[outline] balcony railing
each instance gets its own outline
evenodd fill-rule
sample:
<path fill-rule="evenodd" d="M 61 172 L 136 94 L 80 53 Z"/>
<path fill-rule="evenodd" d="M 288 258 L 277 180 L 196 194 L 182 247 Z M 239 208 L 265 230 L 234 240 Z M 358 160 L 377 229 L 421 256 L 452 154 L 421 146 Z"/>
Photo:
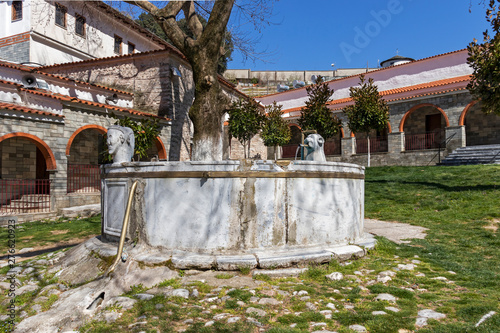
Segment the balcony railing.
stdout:
<path fill-rule="evenodd" d="M 416 150 L 435 149 L 440 147 L 441 136 L 441 132 L 428 132 L 421 134 L 415 134 L 405 135 L 405 150 L 409 151 L 412 150 Z"/>
<path fill-rule="evenodd" d="M 100 178 L 100 174 L 99 165 L 79 164 L 68 164 L 67 177 L 67 193 L 96 193 L 100 192 L 101 187 Z"/>
<path fill-rule="evenodd" d="M 0 215 L 4 215 L 24 213 L 45 212 L 50 212 L 51 207 L 50 202 L 50 179 L 0 179 Z"/>
<path fill-rule="evenodd" d="M 388 139 L 385 137 L 378 137 L 374 138 L 370 138 L 370 153 L 385 152 L 389 151 L 388 150 Z M 368 153 L 368 139 L 356 139 L 356 154 L 364 154 Z"/>

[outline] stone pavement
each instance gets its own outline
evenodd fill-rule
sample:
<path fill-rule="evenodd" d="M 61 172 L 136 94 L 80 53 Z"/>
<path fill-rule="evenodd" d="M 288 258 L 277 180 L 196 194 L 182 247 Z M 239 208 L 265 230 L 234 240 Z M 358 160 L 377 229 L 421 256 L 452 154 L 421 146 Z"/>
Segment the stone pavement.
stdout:
<path fill-rule="evenodd" d="M 427 228 L 412 225 L 403 223 L 393 222 L 388 222 L 370 219 L 365 219 L 364 224 L 364 231 L 371 234 L 378 236 L 382 236 L 398 244 L 411 242 L 407 239 L 424 239 L 426 235 Z"/>

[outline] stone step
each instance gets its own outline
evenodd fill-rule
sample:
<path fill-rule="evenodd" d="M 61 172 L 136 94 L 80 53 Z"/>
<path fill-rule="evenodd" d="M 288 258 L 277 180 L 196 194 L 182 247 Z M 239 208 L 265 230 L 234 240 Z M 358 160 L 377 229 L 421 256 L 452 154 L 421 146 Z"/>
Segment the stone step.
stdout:
<path fill-rule="evenodd" d="M 472 146 L 459 148 L 445 158 L 440 164 L 447 165 L 453 165 L 476 164 L 500 164 L 500 145 L 484 145 L 482 146 Z"/>

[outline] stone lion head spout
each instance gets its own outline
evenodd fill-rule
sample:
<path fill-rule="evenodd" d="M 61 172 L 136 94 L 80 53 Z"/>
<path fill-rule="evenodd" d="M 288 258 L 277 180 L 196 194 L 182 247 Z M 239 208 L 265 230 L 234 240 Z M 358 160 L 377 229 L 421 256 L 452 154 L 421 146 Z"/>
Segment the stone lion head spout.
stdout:
<path fill-rule="evenodd" d="M 119 126 L 115 125 L 108 128 L 107 135 L 107 142 L 109 154 L 113 156 L 113 163 L 117 163 L 130 162 L 132 158 L 134 153 L 135 143 L 134 134 L 131 128 Z"/>
<path fill-rule="evenodd" d="M 325 162 L 326 158 L 324 152 L 324 146 L 325 140 L 318 134 L 311 134 L 304 140 L 304 144 L 307 150 L 307 154 L 305 160 L 312 161 Z"/>

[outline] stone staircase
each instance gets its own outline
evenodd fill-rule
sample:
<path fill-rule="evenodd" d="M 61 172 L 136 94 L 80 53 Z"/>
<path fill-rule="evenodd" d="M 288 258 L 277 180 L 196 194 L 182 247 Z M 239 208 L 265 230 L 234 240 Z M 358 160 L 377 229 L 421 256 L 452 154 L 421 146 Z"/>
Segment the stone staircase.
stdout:
<path fill-rule="evenodd" d="M 490 145 L 474 146 L 458 148 L 452 153 L 442 160 L 441 165 L 455 165 L 478 164 L 500 164 L 500 144 L 498 145 Z"/>
<path fill-rule="evenodd" d="M 21 213 L 42 212 L 50 210 L 50 195 L 46 194 L 30 194 L 28 195 L 24 195 L 20 198 L 11 200 L 6 204 L 0 205 L 0 215 L 3 215 L 13 213 Z"/>

